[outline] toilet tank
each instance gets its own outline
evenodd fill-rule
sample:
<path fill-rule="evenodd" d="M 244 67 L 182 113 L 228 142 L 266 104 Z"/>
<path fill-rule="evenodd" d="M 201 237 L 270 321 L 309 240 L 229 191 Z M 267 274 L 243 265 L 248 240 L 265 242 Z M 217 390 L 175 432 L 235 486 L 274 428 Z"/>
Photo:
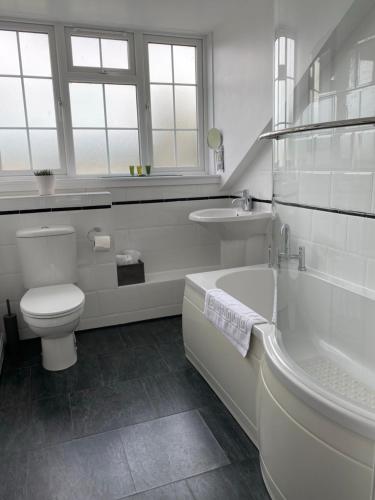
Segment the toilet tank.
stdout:
<path fill-rule="evenodd" d="M 24 285 L 26 289 L 57 284 L 74 283 L 77 281 L 77 260 L 76 235 L 74 227 L 70 226 L 43 226 L 19 230 L 16 234 L 18 248 L 21 264 Z"/>

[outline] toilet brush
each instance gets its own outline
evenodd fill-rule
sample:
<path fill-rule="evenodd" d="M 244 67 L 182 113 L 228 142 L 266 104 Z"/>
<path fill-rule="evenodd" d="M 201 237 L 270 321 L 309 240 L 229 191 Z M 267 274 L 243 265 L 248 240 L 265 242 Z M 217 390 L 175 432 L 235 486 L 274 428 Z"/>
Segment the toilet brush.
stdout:
<path fill-rule="evenodd" d="M 3 316 L 4 325 L 6 337 L 6 350 L 11 356 L 15 356 L 18 354 L 19 342 L 19 334 L 18 329 L 17 318 L 16 314 L 11 312 L 10 303 L 8 298 L 6 301 L 7 310 L 7 314 Z"/>

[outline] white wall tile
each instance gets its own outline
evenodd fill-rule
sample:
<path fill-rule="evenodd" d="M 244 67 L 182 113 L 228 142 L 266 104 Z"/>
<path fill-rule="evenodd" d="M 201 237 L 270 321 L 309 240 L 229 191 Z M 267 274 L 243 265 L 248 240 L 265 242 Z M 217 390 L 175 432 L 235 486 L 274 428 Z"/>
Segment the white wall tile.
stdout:
<path fill-rule="evenodd" d="M 299 199 L 300 203 L 316 206 L 329 207 L 330 195 L 331 172 L 300 172 L 300 186 Z"/>
<path fill-rule="evenodd" d="M 347 235 L 347 216 L 323 211 L 313 211 L 312 216 L 312 229 L 311 238 L 313 242 L 322 245 L 324 245 L 335 248 L 345 248 Z"/>
<path fill-rule="evenodd" d="M 331 207 L 348 210 L 367 212 L 371 211 L 371 205 L 373 182 L 373 173 L 342 173 L 334 172 L 332 175 L 332 184 Z"/>
<path fill-rule="evenodd" d="M 344 280 L 360 285 L 364 285 L 365 277 L 366 263 L 364 258 L 358 255 L 348 253 L 330 248 L 327 248 L 327 265 L 326 272 L 331 275 Z"/>
<path fill-rule="evenodd" d="M 330 170 L 332 169 L 333 153 L 333 137 L 331 133 L 323 134 L 317 134 L 314 138 L 313 146 L 314 148 L 314 167 L 315 171 Z"/>

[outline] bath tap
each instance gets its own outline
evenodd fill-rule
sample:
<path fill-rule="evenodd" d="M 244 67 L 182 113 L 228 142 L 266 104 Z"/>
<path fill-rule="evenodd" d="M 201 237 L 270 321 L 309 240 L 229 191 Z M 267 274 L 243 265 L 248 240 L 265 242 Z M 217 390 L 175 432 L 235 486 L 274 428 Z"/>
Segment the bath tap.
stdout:
<path fill-rule="evenodd" d="M 280 268 L 281 261 L 286 259 L 286 261 L 295 259 L 298 260 L 298 271 L 306 271 L 305 260 L 305 247 L 299 246 L 298 254 L 290 254 L 290 226 L 287 224 L 283 224 L 281 228 L 281 240 L 283 248 L 283 251 L 278 253 L 278 265 Z"/>
<path fill-rule="evenodd" d="M 247 189 L 244 190 L 236 193 L 234 194 L 237 195 L 241 195 L 241 198 L 236 198 L 232 200 L 232 205 L 236 206 L 240 205 L 243 211 L 251 211 L 253 208 L 253 201 L 252 197 Z"/>

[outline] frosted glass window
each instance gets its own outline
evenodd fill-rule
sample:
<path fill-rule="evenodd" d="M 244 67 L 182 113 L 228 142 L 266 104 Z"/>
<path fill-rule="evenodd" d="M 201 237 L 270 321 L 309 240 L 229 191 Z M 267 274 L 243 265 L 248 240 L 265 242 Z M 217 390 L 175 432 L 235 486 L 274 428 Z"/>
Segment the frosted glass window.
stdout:
<path fill-rule="evenodd" d="M 70 83 L 70 95 L 72 119 L 73 127 L 104 127 L 105 123 L 104 115 L 103 94 L 103 89 L 101 84 L 80 83 Z"/>
<path fill-rule="evenodd" d="M 19 35 L 22 66 L 22 71 L 24 75 L 31 76 L 51 76 L 51 67 L 48 35 L 44 33 L 28 33 L 20 32 Z"/>
<path fill-rule="evenodd" d="M 174 133 L 173 131 L 153 131 L 153 154 L 154 166 L 159 167 L 173 167 L 176 165 L 175 160 Z"/>
<path fill-rule="evenodd" d="M 152 43 L 148 44 L 149 64 L 150 80 L 151 82 L 164 83 L 172 83 L 172 68 L 171 45 L 157 44 Z"/>
<path fill-rule="evenodd" d="M 151 85 L 151 99 L 152 121 L 152 125 L 154 129 L 174 129 L 173 89 L 172 85 Z"/>
<path fill-rule="evenodd" d="M 56 123 L 53 91 L 52 84 L 52 80 L 46 79 L 25 78 L 24 83 L 25 87 L 26 105 L 27 109 L 28 121 L 30 127 L 55 127 Z"/>
<path fill-rule="evenodd" d="M 18 51 L 17 39 L 17 35 L 15 31 L 10 31 L 0 30 L 0 74 L 7 75 L 20 75 L 20 69 Z"/>
<path fill-rule="evenodd" d="M 155 166 L 164 167 L 189 167 L 198 165 L 197 152 L 198 122 L 197 79 L 196 64 L 197 50 L 195 46 L 186 45 L 160 44 L 148 43 L 149 57 L 150 89 L 151 118 L 153 133 L 153 158 Z M 191 130 L 191 134 L 180 134 L 181 131 Z"/>
<path fill-rule="evenodd" d="M 197 127 L 196 104 L 196 90 L 195 86 L 176 86 L 175 89 L 176 122 L 176 128 L 194 129 Z"/>
<path fill-rule="evenodd" d="M 195 47 L 181 46 L 173 45 L 173 57 L 174 79 L 174 83 L 192 84 L 196 84 L 196 51 Z"/>
<path fill-rule="evenodd" d="M 113 173 L 129 173 L 128 165 L 135 165 L 139 164 L 139 149 L 138 130 L 109 130 L 108 133 L 109 150 L 111 171 Z"/>
<path fill-rule="evenodd" d="M 86 37 L 76 36 L 71 36 L 72 54 L 73 66 L 90 67 L 100 67 L 100 54 L 99 39 L 97 38 Z"/>
<path fill-rule="evenodd" d="M 8 130 L 2 129 L 0 132 L 0 170 L 14 171 L 21 170 L 26 170 L 30 169 L 30 163 L 28 145 L 26 130 Z"/>
<path fill-rule="evenodd" d="M 57 135 L 57 130 L 30 130 L 30 143 L 34 170 L 45 169 L 59 169 L 59 155 Z"/>
<path fill-rule="evenodd" d="M 0 127 L 22 127 L 26 125 L 23 101 L 21 78 L 13 77 L 0 77 Z"/>
<path fill-rule="evenodd" d="M 177 165 L 180 166 L 196 167 L 198 163 L 197 156 L 197 133 L 194 131 L 177 131 L 176 134 L 177 158 Z"/>
<path fill-rule="evenodd" d="M 108 39 L 103 38 L 101 41 L 102 59 L 102 63 L 103 67 L 107 68 L 122 69 L 129 69 L 128 50 L 128 42 L 124 40 Z"/>
<path fill-rule="evenodd" d="M 106 138 L 104 130 L 73 130 L 76 173 L 82 175 L 95 175 L 108 174 L 107 159 Z"/>
<path fill-rule="evenodd" d="M 133 85 L 113 85 L 105 84 L 105 91 L 106 106 L 107 118 L 107 126 L 110 128 L 137 128 L 138 126 L 137 110 L 136 87 Z"/>

